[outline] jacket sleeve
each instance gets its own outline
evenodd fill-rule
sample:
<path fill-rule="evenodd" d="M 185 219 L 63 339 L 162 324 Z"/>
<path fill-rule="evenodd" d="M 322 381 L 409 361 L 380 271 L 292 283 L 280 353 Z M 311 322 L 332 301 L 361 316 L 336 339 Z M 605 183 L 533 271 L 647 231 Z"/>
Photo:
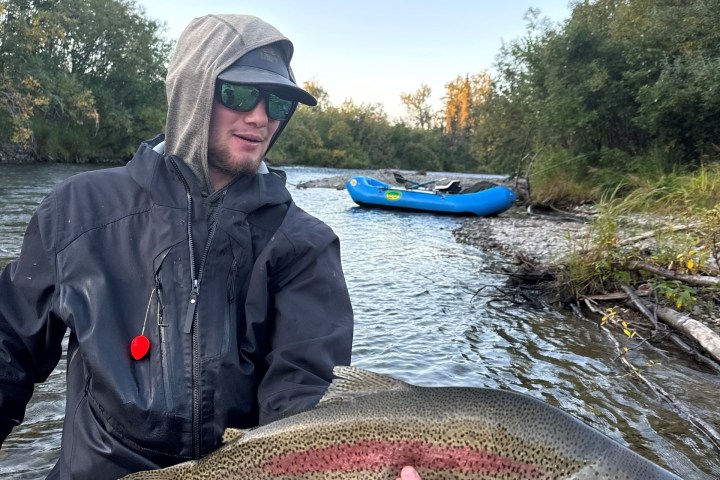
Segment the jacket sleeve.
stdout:
<path fill-rule="evenodd" d="M 62 351 L 61 342 L 66 329 L 65 324 L 50 313 L 55 291 L 55 266 L 51 235 L 53 198 L 48 197 L 41 204 L 28 225 L 19 258 L 7 265 L 0 274 L 0 445 L 15 426 L 19 425 L 24 418 L 26 406 L 32 396 L 34 384 L 46 380 L 58 362 Z"/>
<path fill-rule="evenodd" d="M 350 365 L 353 328 L 353 317 L 351 304 L 341 265 L 339 241 L 329 228 L 321 223 L 304 238 L 314 244 L 313 248 L 302 253 L 297 252 L 289 268 L 284 269 L 280 282 L 271 295 L 271 317 L 269 354 L 265 357 L 267 370 L 260 382 L 258 393 L 260 424 L 265 424 L 289 413 L 304 410 L 314 406 L 324 394 L 333 377 L 332 370 L 335 365 Z"/>

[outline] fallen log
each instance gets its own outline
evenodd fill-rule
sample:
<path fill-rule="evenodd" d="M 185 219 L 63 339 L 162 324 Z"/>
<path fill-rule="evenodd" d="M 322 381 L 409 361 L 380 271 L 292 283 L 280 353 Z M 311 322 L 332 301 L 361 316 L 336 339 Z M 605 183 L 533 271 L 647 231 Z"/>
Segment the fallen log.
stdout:
<path fill-rule="evenodd" d="M 694 229 L 699 227 L 700 223 L 693 223 L 695 224 L 683 225 L 675 225 L 650 231 L 633 237 L 629 237 L 618 242 L 617 246 L 622 246 L 633 245 L 644 240 L 657 236 L 662 232 L 669 233 L 681 232 Z"/>
<path fill-rule="evenodd" d="M 655 330 L 658 330 L 657 313 L 655 312 L 651 312 L 647 307 L 642 301 L 633 289 L 626 285 L 623 284 L 619 287 L 627 294 L 629 298 L 631 303 L 651 322 Z"/>
<path fill-rule="evenodd" d="M 673 280 L 677 280 L 690 285 L 699 286 L 711 286 L 720 285 L 720 277 L 682 274 L 646 262 L 634 261 L 629 261 L 620 266 L 622 268 L 628 270 L 642 270 Z"/>
<path fill-rule="evenodd" d="M 716 361 L 720 363 L 720 337 L 712 330 L 700 322 L 687 316 L 666 307 L 657 306 L 655 308 L 657 315 L 661 320 L 695 341 L 701 346 L 704 351 Z"/>
<path fill-rule="evenodd" d="M 658 318 L 657 305 L 652 305 L 652 312 L 646 304 L 639 297 L 636 292 L 626 285 L 621 285 L 622 290 L 629 296 L 628 306 L 637 310 L 653 324 L 655 330 L 658 330 Z M 698 350 L 688 345 L 676 334 L 670 334 L 669 339 L 686 354 L 690 356 L 700 363 L 710 368 L 717 373 L 720 373 L 720 364 L 712 359 L 706 357 Z M 689 336 L 689 332 L 682 332 L 685 336 Z M 700 342 L 693 336 L 692 338 L 698 343 Z M 675 330 L 678 331 L 677 327 Z"/>
<path fill-rule="evenodd" d="M 714 371 L 716 373 L 720 374 L 720 364 L 705 356 L 696 348 L 690 346 L 677 335 L 671 334 L 669 338 L 677 347 L 690 357 Z"/>
<path fill-rule="evenodd" d="M 601 325 L 600 329 L 606 333 L 609 339 L 613 342 L 618 353 L 618 359 L 629 369 L 630 373 L 640 380 L 657 395 L 657 397 L 663 400 L 677 413 L 701 431 L 715 447 L 718 450 L 720 450 L 720 435 L 713 425 L 694 413 L 685 403 L 676 399 L 660 386 L 643 375 L 641 371 L 632 364 L 625 355 L 625 352 L 618 341 L 610 330 Z M 603 315 L 603 312 L 590 300 L 585 300 L 584 302 L 588 309 L 596 314 Z M 580 310 L 579 306 L 571 304 L 570 306 L 575 313 L 580 318 L 586 318 Z"/>

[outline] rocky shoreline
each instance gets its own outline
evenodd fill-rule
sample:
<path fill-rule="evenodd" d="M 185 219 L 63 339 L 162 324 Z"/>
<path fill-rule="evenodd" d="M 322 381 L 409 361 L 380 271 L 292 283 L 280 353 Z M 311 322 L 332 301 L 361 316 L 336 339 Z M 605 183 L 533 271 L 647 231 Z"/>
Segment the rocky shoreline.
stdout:
<path fill-rule="evenodd" d="M 498 216 L 487 218 L 468 218 L 453 233 L 457 241 L 477 247 L 481 249 L 498 251 L 510 257 L 521 255 L 546 266 L 569 252 L 573 241 L 581 241 L 588 231 L 588 224 L 581 221 L 580 215 L 574 218 L 575 213 L 587 214 L 589 212 L 579 212 L 564 214 L 556 212 L 534 215 L 529 214 L 524 206 L 527 190 L 524 182 L 518 182 L 514 179 L 498 177 L 492 179 L 492 183 L 509 187 L 515 191 L 517 198 L 516 205 Z M 300 183 L 297 188 L 323 188 L 344 189 L 349 176 L 334 176 Z M 406 178 L 421 184 L 433 179 L 440 179 L 441 175 L 402 171 L 396 171 Z M 396 170 L 376 170 L 366 174 L 389 184 L 397 184 L 392 173 Z M 452 178 L 460 180 L 462 188 L 478 181 L 478 177 L 454 173 Z"/>
<path fill-rule="evenodd" d="M 569 216 L 548 214 L 534 215 L 529 214 L 524 206 L 517 205 L 498 216 L 487 218 L 468 218 L 453 233 L 458 242 L 475 246 L 483 250 L 498 251 L 511 258 L 520 256 L 541 265 L 549 266 L 569 253 L 573 246 L 582 243 L 589 233 L 589 224 L 578 220 L 571 220 Z"/>
<path fill-rule="evenodd" d="M 0 164 L 30 163 L 35 162 L 42 161 L 30 148 L 7 142 L 0 142 Z"/>
<path fill-rule="evenodd" d="M 470 217 L 452 232 L 458 242 L 474 246 L 482 250 L 499 252 L 509 260 L 504 272 L 517 280 L 530 270 L 529 278 L 553 278 L 552 271 L 562 259 L 576 249 L 587 246 L 591 230 L 591 221 L 595 215 L 594 206 L 576 206 L 566 212 L 548 209 L 544 211 L 527 207 L 525 186 L 511 179 L 492 179 L 494 183 L 508 186 L 514 190 L 518 198 L 517 204 L 498 216 L 487 218 Z M 716 351 L 720 342 L 720 319 L 710 311 L 696 308 L 689 315 L 698 321 L 712 330 L 713 343 Z M 329 188 L 344 189 L 348 177 L 337 176 L 304 183 L 298 188 Z M 652 219 L 639 216 L 628 220 L 636 231 L 649 231 L 669 219 Z M 390 184 L 396 184 L 391 170 L 378 170 L 366 174 Z M 421 183 L 433 178 L 429 175 L 407 172 L 400 172 L 405 177 Z M 476 182 L 477 178 L 454 175 L 452 179 L 460 179 L 464 187 L 470 182 Z"/>

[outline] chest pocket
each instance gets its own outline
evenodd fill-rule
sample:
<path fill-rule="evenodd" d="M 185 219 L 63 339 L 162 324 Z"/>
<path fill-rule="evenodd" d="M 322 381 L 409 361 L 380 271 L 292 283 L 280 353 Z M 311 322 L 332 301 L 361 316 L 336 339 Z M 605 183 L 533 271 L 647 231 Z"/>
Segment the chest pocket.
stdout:
<path fill-rule="evenodd" d="M 238 341 L 241 336 L 245 334 L 246 327 L 244 306 L 253 266 L 253 254 L 251 241 L 233 244 L 233 259 L 227 280 L 227 335 L 223 344 L 223 353 L 227 352 L 229 347 L 228 343 L 230 339 L 234 339 L 234 348 L 238 348 Z"/>
<path fill-rule="evenodd" d="M 160 280 L 160 269 L 171 249 L 168 248 L 155 258 L 154 262 L 156 311 L 157 327 L 160 340 L 160 348 L 162 376 L 165 394 L 166 408 L 168 412 L 173 412 L 174 408 L 172 384 L 170 377 L 169 352 L 168 340 L 166 330 L 167 324 L 165 316 L 163 296 L 163 286 Z"/>
<path fill-rule="evenodd" d="M 240 242 L 218 231 L 215 238 L 213 251 L 209 255 L 201 285 L 201 291 L 198 309 L 198 320 L 201 348 L 203 361 L 211 361 L 237 349 L 239 335 L 244 335 L 244 298 L 245 284 L 249 279 L 252 267 L 252 245 L 249 240 Z"/>

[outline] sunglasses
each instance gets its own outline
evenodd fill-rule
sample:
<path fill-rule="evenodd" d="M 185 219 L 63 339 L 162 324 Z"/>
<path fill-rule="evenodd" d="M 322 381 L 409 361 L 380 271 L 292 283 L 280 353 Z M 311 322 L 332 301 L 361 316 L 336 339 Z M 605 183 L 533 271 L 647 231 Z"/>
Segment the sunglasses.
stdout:
<path fill-rule="evenodd" d="M 220 103 L 224 106 L 233 110 L 241 112 L 248 112 L 255 108 L 262 98 L 265 100 L 267 116 L 271 119 L 281 121 L 285 121 L 291 116 L 295 102 L 291 100 L 284 99 L 274 94 L 249 85 L 236 84 L 220 81 L 218 83 L 216 95 Z"/>

